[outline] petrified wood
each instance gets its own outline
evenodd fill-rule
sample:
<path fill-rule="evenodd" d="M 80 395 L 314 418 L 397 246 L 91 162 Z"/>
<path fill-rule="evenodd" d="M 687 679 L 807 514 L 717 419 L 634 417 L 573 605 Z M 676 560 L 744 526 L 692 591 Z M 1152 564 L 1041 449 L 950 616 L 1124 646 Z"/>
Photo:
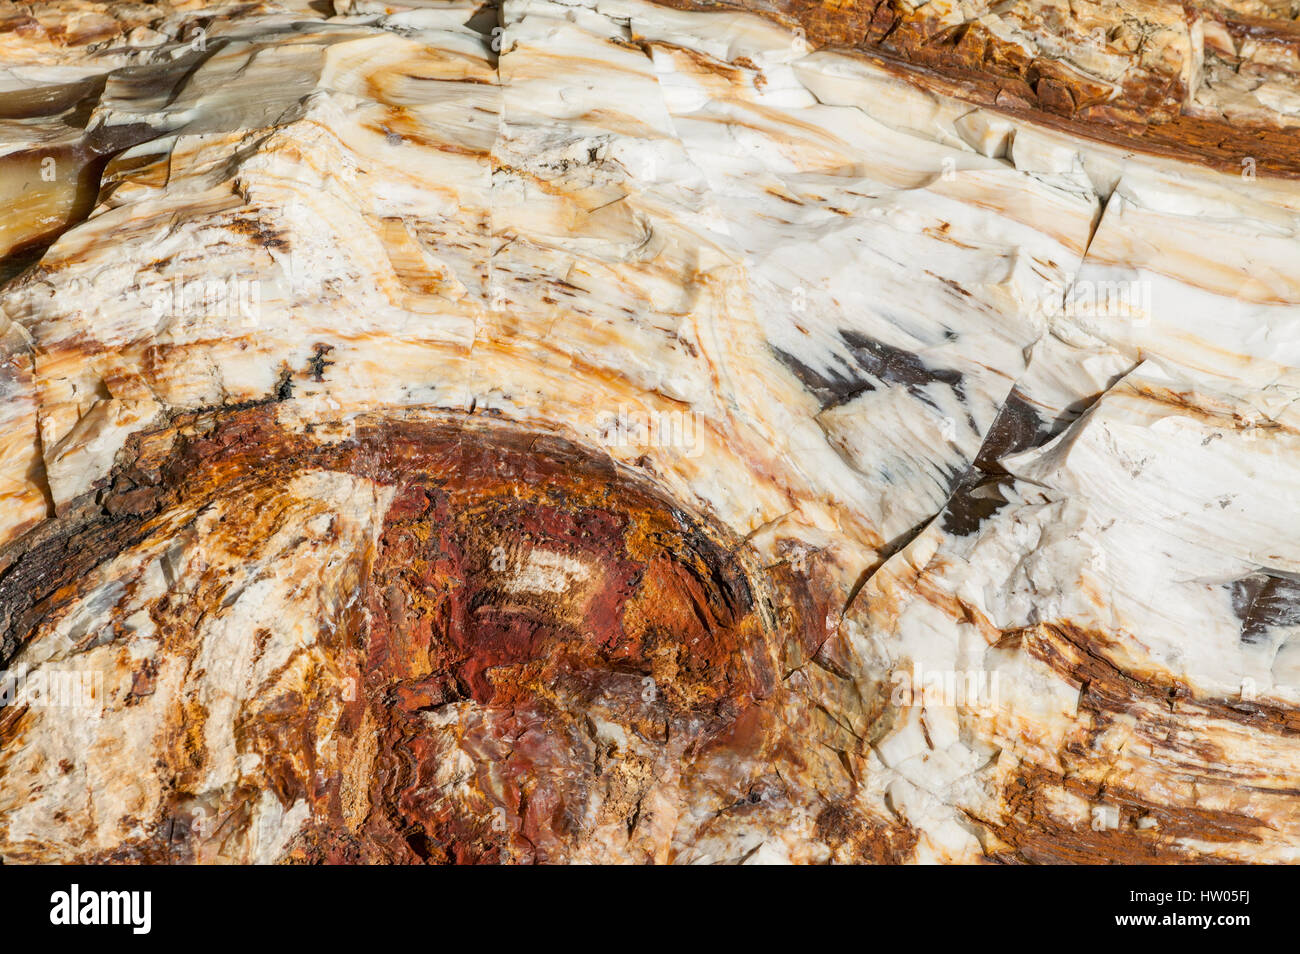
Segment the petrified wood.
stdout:
<path fill-rule="evenodd" d="M 1268 0 L 950 3 L 774 0 L 374 0 L 138 3 L 47 0 L 0 11 L 0 860 L 11 862 L 886 862 L 1300 861 L 1300 37 L 1293 7 Z"/>

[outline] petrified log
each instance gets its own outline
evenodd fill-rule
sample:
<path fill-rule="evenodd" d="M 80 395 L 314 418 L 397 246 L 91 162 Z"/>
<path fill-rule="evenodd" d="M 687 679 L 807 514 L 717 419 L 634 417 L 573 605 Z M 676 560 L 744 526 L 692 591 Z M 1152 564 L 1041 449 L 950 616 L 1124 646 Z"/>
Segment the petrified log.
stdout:
<path fill-rule="evenodd" d="M 583 0 L 117 3 L 29 2 L 0 16 L 0 269 L 0 857 L 7 861 L 771 862 L 1300 860 L 1300 342 L 1299 40 L 1289 7 L 1261 2 L 1100 4 Z"/>

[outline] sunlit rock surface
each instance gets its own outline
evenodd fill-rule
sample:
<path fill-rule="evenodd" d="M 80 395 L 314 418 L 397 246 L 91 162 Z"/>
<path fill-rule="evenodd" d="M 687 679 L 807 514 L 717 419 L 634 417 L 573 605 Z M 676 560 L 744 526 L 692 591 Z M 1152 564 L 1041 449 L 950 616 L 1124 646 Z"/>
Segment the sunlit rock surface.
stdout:
<path fill-rule="evenodd" d="M 0 857 L 7 861 L 296 862 L 872 862 L 1300 860 L 1300 296 L 1294 24 L 1267 4 L 1035 6 L 604 2 L 278 2 L 247 4 L 34 3 L 0 20 L 0 269 L 0 596 Z"/>

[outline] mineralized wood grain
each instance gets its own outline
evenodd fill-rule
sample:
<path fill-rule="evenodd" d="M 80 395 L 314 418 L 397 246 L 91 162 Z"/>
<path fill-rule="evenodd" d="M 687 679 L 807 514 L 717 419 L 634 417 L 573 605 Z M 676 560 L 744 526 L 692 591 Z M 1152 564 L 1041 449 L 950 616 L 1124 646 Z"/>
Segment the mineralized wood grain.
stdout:
<path fill-rule="evenodd" d="M 1275 175 L 1300 176 L 1294 133 L 1300 118 L 1300 28 L 1291 7 L 1266 8 L 1250 3 L 1123 2 L 1070 4 L 1032 2 L 910 3 L 904 0 L 664 0 L 680 10 L 749 10 L 794 27 L 797 39 L 811 47 L 862 52 L 917 79 L 923 85 L 1011 115 L 1025 116 L 1068 132 L 1164 156 L 1189 159 L 1229 171 L 1260 167 Z"/>
<path fill-rule="evenodd" d="M 0 18 L 0 190 L 21 197 L 0 226 L 7 282 L 0 288 L 0 817 L 0 857 L 7 861 L 540 863 L 1293 862 L 1300 858 L 1300 420 L 1300 196 L 1295 187 L 1295 28 L 1280 5 L 779 3 L 505 0 L 117 4 L 31 3 Z M 53 154 L 77 157 L 53 183 L 32 172 Z"/>

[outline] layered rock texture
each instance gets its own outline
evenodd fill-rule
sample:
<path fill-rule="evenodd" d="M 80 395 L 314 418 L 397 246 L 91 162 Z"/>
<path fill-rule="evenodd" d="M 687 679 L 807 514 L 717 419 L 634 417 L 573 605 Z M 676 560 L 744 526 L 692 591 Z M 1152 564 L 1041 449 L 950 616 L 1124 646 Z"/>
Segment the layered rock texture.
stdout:
<path fill-rule="evenodd" d="M 47 0 L 0 9 L 0 761 L 0 857 L 5 861 L 549 863 L 1300 861 L 1300 34 L 1294 7 L 1271 0 L 1088 3 L 729 0 L 110 2 Z"/>

